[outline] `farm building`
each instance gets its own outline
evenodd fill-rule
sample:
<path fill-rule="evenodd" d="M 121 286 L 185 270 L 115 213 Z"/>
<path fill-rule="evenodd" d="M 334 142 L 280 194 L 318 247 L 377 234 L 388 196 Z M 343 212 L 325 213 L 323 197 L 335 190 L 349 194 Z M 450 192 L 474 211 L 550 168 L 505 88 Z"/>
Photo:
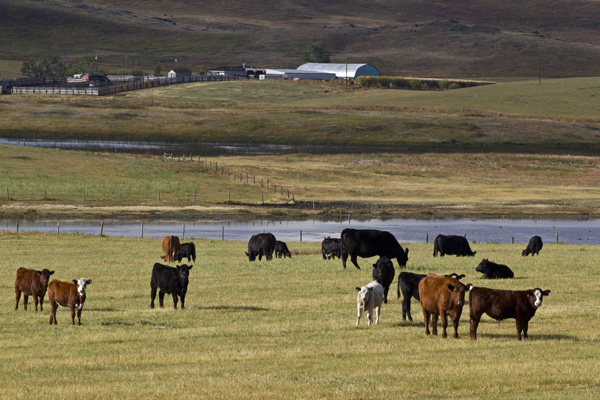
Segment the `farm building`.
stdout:
<path fill-rule="evenodd" d="M 273 79 L 296 80 L 326 80 L 335 79 L 336 75 L 333 73 L 328 73 L 313 71 L 303 71 L 295 69 L 265 69 L 264 75 L 260 75 L 260 79 Z"/>
<path fill-rule="evenodd" d="M 102 73 L 95 72 L 91 72 L 89 73 L 85 73 L 81 74 L 80 78 L 82 82 L 86 82 L 90 84 L 90 85 L 103 84 L 110 82 L 110 81 L 106 75 Z"/>
<path fill-rule="evenodd" d="M 224 66 L 222 67 L 218 67 L 210 69 L 207 73 L 214 76 L 222 76 L 231 75 L 235 76 L 246 77 L 246 66 Z"/>
<path fill-rule="evenodd" d="M 354 79 L 360 76 L 380 76 L 379 71 L 375 67 L 368 64 L 346 64 L 324 63 L 307 63 L 298 67 L 298 70 L 303 71 L 309 71 L 335 74 L 337 78 L 345 79 L 346 78 Z"/>
<path fill-rule="evenodd" d="M 179 69 L 174 69 L 168 72 L 168 78 L 187 77 L 191 76 L 192 74 L 190 70 L 185 68 L 181 68 Z"/>

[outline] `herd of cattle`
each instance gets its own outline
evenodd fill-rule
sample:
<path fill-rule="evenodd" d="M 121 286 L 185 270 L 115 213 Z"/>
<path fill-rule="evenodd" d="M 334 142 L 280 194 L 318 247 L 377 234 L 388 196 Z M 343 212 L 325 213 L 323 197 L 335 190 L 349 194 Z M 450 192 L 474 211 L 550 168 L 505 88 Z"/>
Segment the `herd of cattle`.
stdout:
<path fill-rule="evenodd" d="M 426 335 L 430 334 L 429 324 L 431 318 L 432 334 L 437 335 L 437 320 L 441 318 L 443 338 L 447 336 L 447 317 L 451 317 L 454 327 L 454 338 L 458 337 L 458 327 L 467 291 L 469 293 L 470 338 L 474 340 L 477 336 L 477 328 L 482 315 L 486 314 L 497 320 L 512 318 L 516 319 L 517 337 L 521 341 L 522 335 L 527 339 L 528 323 L 551 290 L 535 289 L 517 291 L 475 287 L 471 284 L 464 285 L 460 280 L 465 276 L 454 273 L 446 275 L 420 274 L 402 272 L 398 275 L 397 298 L 402 293 L 402 319 L 412 321 L 410 309 L 411 297 L 420 302 L 424 319 Z M 396 259 L 400 268 L 407 265 L 409 249 L 404 250 L 392 234 L 387 231 L 347 229 L 341 231 L 341 238 L 325 238 L 321 245 L 323 259 L 341 258 L 344 269 L 349 256 L 354 266 L 359 269 L 357 258 L 380 257 L 373 266 L 373 281 L 362 287 L 356 287 L 358 312 L 356 325 L 358 325 L 363 312 L 367 311 L 368 325 L 372 324 L 374 310 L 378 324 L 382 303 L 387 303 L 389 290 L 396 274 L 392 261 Z M 18 268 L 15 284 L 16 311 L 22 294 L 24 295 L 24 309 L 27 310 L 28 296 L 33 296 L 36 312 L 38 301 L 43 312 L 43 299 L 47 290 L 51 310 L 49 324 L 56 324 L 56 309 L 60 306 L 70 308 L 72 324 L 75 325 L 75 315 L 81 325 L 81 313 L 86 297 L 86 286 L 92 283 L 91 279 L 82 278 L 68 282 L 49 280 L 55 271 Z M 153 309 L 157 291 L 159 292 L 159 307 L 164 307 L 164 294 L 172 294 L 175 310 L 179 300 L 183 309 L 192 266 L 185 264 L 172 267 L 155 262 L 151 277 L 151 307 Z M 278 257 L 292 257 L 286 243 L 278 241 L 272 233 L 260 233 L 250 238 L 246 255 L 250 261 L 266 259 L 271 260 L 274 252 Z M 178 236 L 167 236 L 162 240 L 163 260 L 167 262 L 180 262 L 186 257 L 189 263 L 196 260 L 196 251 L 194 243 L 180 243 Z M 475 256 L 465 237 L 439 235 L 435 239 L 433 257 L 438 255 Z M 508 266 L 483 259 L 476 269 L 487 279 L 507 279 L 515 276 Z M 522 256 L 539 254 L 543 244 L 540 236 L 533 236 Z"/>

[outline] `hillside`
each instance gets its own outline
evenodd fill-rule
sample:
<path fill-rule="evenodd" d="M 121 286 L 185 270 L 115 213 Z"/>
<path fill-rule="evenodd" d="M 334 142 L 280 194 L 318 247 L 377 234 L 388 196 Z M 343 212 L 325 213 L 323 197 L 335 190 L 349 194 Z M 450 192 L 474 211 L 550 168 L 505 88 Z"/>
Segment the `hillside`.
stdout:
<path fill-rule="evenodd" d="M 368 62 L 378 67 L 382 74 L 449 77 L 506 76 L 537 76 L 540 64 L 544 77 L 598 76 L 600 60 L 600 8 L 597 0 L 535 0 L 524 3 L 518 0 L 496 1 L 381 0 L 377 1 L 311 1 L 292 0 L 253 2 L 233 0 L 225 2 L 179 0 L 164 1 L 68 0 L 43 1 L 21 0 L 0 0 L 0 60 L 20 60 L 55 55 L 69 59 L 98 54 L 101 69 L 124 70 L 136 66 L 152 70 L 157 62 L 165 70 L 174 66 L 175 61 L 196 71 L 218 65 L 247 63 L 258 66 L 295 67 L 300 63 L 299 55 L 308 42 L 322 40 L 333 53 L 332 61 Z"/>

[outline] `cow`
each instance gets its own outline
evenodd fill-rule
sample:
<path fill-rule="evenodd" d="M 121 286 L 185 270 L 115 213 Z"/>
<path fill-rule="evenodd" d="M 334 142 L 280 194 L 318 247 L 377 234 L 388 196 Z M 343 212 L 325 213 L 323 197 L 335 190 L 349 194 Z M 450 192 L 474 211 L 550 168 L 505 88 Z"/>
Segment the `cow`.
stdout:
<path fill-rule="evenodd" d="M 245 253 L 247 257 L 248 255 L 249 261 L 254 261 L 258 255 L 259 262 L 264 254 L 267 260 L 272 260 L 272 254 L 273 254 L 276 242 L 276 239 L 274 235 L 270 233 L 260 233 L 252 236 L 248 243 L 248 252 Z"/>
<path fill-rule="evenodd" d="M 399 274 L 398 279 L 397 298 L 400 298 L 400 292 L 402 292 L 403 299 L 402 306 L 402 316 L 403 320 L 409 319 L 409 321 L 413 321 L 411 314 L 411 297 L 414 297 L 418 301 L 420 301 L 418 286 L 420 282 L 427 275 L 407 272 L 403 272 Z M 460 274 L 452 273 L 444 276 L 453 278 L 458 280 L 462 279 L 466 275 Z"/>
<path fill-rule="evenodd" d="M 180 242 L 178 236 L 166 236 L 164 239 L 163 237 L 162 246 L 163 253 L 164 255 L 160 257 L 166 262 L 174 262 L 179 253 L 180 249 Z"/>
<path fill-rule="evenodd" d="M 92 283 L 92 279 L 81 278 L 71 282 L 67 282 L 56 280 L 52 280 L 48 286 L 48 296 L 51 309 L 49 323 L 51 325 L 57 325 L 56 315 L 56 311 L 59 305 L 63 307 L 69 307 L 71 312 L 72 325 L 75 325 L 75 316 L 77 313 L 78 325 L 81 325 L 81 312 L 86 299 L 86 286 Z"/>
<path fill-rule="evenodd" d="M 324 260 L 334 258 L 336 257 L 341 258 L 342 251 L 341 238 L 332 238 L 328 237 L 322 240 L 322 256 Z"/>
<path fill-rule="evenodd" d="M 439 251 L 441 258 L 445 255 L 468 256 L 473 256 L 477 253 L 472 251 L 466 238 L 461 236 L 453 235 L 438 235 L 434 242 L 434 247 L 433 256 L 436 257 Z"/>
<path fill-rule="evenodd" d="M 384 297 L 384 290 L 382 285 L 378 281 L 373 281 L 362 287 L 356 287 L 357 295 L 357 318 L 356 325 L 359 325 L 363 310 L 367 312 L 368 321 L 368 325 L 372 325 L 372 319 L 373 309 L 375 309 L 376 315 L 376 324 L 378 324 L 380 316 L 382 302 Z"/>
<path fill-rule="evenodd" d="M 476 287 L 471 290 L 469 294 L 470 322 L 470 340 L 477 340 L 477 330 L 481 317 L 484 313 L 498 321 L 510 318 L 514 318 L 516 322 L 517 336 L 518 340 L 522 340 L 521 331 L 525 339 L 528 339 L 528 323 L 542 304 L 544 296 L 548 296 L 551 291 L 538 288 L 520 291 L 516 291 Z"/>
<path fill-rule="evenodd" d="M 453 278 L 431 274 L 429 274 L 421 280 L 418 287 L 421 307 L 424 318 L 426 335 L 430 335 L 429 324 L 430 315 L 432 318 L 432 333 L 437 336 L 437 320 L 439 315 L 442 322 L 442 337 L 447 338 L 447 316 L 451 317 L 454 328 L 454 338 L 458 338 L 458 326 L 464 303 L 465 292 L 469 290 L 472 286 L 471 284 L 465 285 Z"/>
<path fill-rule="evenodd" d="M 286 243 L 281 241 L 276 241 L 274 249 L 274 251 L 277 259 L 282 257 L 284 258 L 288 257 L 291 259 L 292 255 L 288 248 Z"/>
<path fill-rule="evenodd" d="M 187 243 L 183 243 L 180 245 L 180 249 L 175 258 L 175 261 L 180 262 L 184 259 L 182 258 L 187 258 L 188 262 L 195 262 L 196 260 L 196 250 L 195 245 L 192 241 Z"/>
<path fill-rule="evenodd" d="M 172 294 L 174 306 L 177 310 L 178 296 L 181 302 L 181 309 L 185 309 L 185 298 L 189 281 L 189 272 L 193 267 L 185 264 L 172 267 L 158 263 L 154 263 L 150 282 L 151 290 L 151 303 L 150 308 L 153 309 L 157 290 L 159 290 L 159 304 L 160 308 L 164 308 L 164 298 L 165 294 Z"/>
<path fill-rule="evenodd" d="M 540 236 L 533 236 L 530 240 L 526 249 L 522 251 L 522 256 L 527 256 L 530 254 L 535 255 L 539 255 L 539 251 L 543 248 L 543 244 L 542 240 Z"/>
<path fill-rule="evenodd" d="M 392 261 L 388 258 L 384 256 L 379 258 L 377 262 L 373 266 L 372 276 L 374 280 L 378 282 L 383 286 L 384 290 L 384 303 L 388 304 L 387 303 L 387 299 L 389 288 L 393 281 L 395 276 L 395 270 Z"/>
<path fill-rule="evenodd" d="M 396 258 L 400 268 L 406 265 L 408 258 L 408 249 L 404 250 L 393 235 L 389 232 L 376 230 L 361 230 L 346 228 L 341 232 L 342 252 L 342 260 L 343 268 L 345 269 L 348 256 L 350 256 L 352 262 L 357 269 L 361 269 L 357 262 L 357 257 L 369 258 L 377 255 L 381 257 L 385 256 L 391 259 Z"/>
<path fill-rule="evenodd" d="M 476 271 L 484 274 L 481 278 L 488 279 L 510 279 L 514 278 L 514 273 L 509 267 L 505 265 L 492 262 L 487 259 L 483 259 L 480 264 L 476 267 Z"/>
<path fill-rule="evenodd" d="M 28 302 L 28 296 L 33 296 L 36 313 L 38 308 L 38 299 L 40 306 L 40 311 L 43 311 L 43 300 L 47 290 L 49 278 L 56 271 L 51 271 L 47 269 L 39 270 L 28 269 L 22 267 L 17 270 L 15 285 L 15 293 L 16 297 L 15 302 L 15 310 L 17 310 L 21 295 L 22 292 L 24 296 L 24 310 L 27 310 Z"/>

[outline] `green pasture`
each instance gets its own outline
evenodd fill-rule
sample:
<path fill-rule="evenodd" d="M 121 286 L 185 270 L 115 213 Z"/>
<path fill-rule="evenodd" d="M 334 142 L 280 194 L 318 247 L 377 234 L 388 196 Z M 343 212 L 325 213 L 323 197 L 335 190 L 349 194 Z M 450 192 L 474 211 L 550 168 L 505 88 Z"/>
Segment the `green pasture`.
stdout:
<path fill-rule="evenodd" d="M 160 239 L 113 238 L 83 235 L 20 234 L 4 233 L 0 235 L 0 293 L 0 383 L 3 399 L 139 398 L 274 399 L 452 398 L 495 399 L 589 399 L 597 397 L 600 380 L 597 372 L 600 323 L 597 290 L 600 280 L 596 261 L 600 255 L 599 246 L 546 244 L 538 258 L 520 256 L 525 244 L 472 244 L 476 258 L 432 258 L 432 244 L 402 244 L 410 249 L 407 270 L 420 273 L 465 273 L 464 283 L 497 288 L 524 289 L 539 287 L 552 290 L 529 325 L 529 341 L 517 342 L 514 319 L 498 323 L 484 316 L 475 342 L 468 340 L 468 310 L 463 310 L 458 339 L 425 336 L 419 304 L 412 300 L 413 323 L 401 320 L 401 301 L 395 297 L 396 280 L 392 286 L 390 301 L 383 306 L 380 325 L 355 327 L 356 309 L 355 287 L 371 282 L 371 259 L 358 259 L 363 269 L 343 269 L 339 260 L 323 261 L 319 243 L 288 243 L 294 258 L 250 263 L 244 255 L 246 242 L 194 240 L 199 257 L 191 272 L 185 310 L 174 310 L 167 295 L 165 309 L 149 309 L 151 265 L 160 260 Z M 82 277 L 93 279 L 82 314 L 82 326 L 71 326 L 68 309 L 58 309 L 56 326 L 48 326 L 49 312 L 47 297 L 43 313 L 30 309 L 14 311 L 14 280 L 17 267 L 55 269 L 54 279 L 70 280 Z M 483 257 L 509 265 L 515 273 L 515 280 L 482 281 L 474 269 Z"/>

